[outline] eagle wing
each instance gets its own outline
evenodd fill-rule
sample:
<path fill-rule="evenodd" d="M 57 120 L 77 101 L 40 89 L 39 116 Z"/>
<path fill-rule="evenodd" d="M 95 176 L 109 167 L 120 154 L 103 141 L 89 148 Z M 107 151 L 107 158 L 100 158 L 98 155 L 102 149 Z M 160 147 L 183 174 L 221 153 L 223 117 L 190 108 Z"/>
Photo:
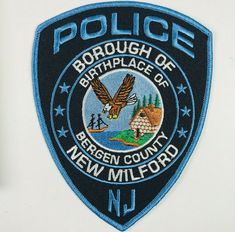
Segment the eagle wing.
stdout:
<path fill-rule="evenodd" d="M 119 88 L 114 97 L 113 100 L 115 104 L 119 104 L 126 103 L 129 95 L 133 88 L 135 77 L 133 75 L 127 74 L 125 78 L 124 77 L 122 85 Z"/>
<path fill-rule="evenodd" d="M 104 105 L 111 101 L 112 99 L 107 89 L 97 77 L 96 79 L 94 79 L 90 82 L 93 89 L 97 97 L 101 102 Z"/>

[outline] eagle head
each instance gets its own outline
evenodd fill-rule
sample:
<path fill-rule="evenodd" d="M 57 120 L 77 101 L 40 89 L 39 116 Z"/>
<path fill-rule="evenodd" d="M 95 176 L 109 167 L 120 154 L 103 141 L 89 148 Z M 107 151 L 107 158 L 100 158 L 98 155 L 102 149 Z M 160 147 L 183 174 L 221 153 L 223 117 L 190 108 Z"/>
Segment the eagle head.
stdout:
<path fill-rule="evenodd" d="M 108 102 L 104 107 L 102 111 L 102 113 L 106 113 L 109 112 L 112 107 Z"/>

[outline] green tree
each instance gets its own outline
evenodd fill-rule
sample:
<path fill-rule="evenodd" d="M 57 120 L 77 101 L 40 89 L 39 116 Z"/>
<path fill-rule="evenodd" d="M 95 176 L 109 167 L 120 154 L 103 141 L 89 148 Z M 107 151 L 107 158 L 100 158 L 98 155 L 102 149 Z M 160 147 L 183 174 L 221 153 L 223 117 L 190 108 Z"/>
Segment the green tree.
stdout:
<path fill-rule="evenodd" d="M 149 104 L 153 104 L 152 98 L 152 94 L 150 94 L 149 97 Z"/>
<path fill-rule="evenodd" d="M 132 119 L 134 117 L 137 111 L 136 106 L 134 106 L 132 113 Z"/>
<path fill-rule="evenodd" d="M 158 94 L 156 94 L 155 101 L 155 105 L 154 103 L 155 107 L 155 108 L 159 108 L 160 106 L 160 100 Z"/>
<path fill-rule="evenodd" d="M 136 113 L 141 107 L 141 102 L 139 98 L 137 104 Z"/>
<path fill-rule="evenodd" d="M 146 107 L 147 105 L 146 100 L 146 96 L 144 94 L 143 101 L 143 107 Z"/>

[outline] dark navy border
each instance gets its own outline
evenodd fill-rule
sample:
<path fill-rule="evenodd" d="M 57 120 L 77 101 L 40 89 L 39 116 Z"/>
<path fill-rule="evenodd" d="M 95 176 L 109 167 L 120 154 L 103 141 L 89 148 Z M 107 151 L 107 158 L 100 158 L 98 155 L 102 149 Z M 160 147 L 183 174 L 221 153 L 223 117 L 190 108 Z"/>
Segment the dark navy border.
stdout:
<path fill-rule="evenodd" d="M 96 3 L 84 6 L 68 11 L 50 19 L 46 21 L 37 27 L 35 34 L 35 38 L 33 48 L 32 72 L 33 80 L 32 80 L 35 103 L 40 124 L 43 134 L 53 159 L 61 173 L 64 178 L 68 184 L 76 194 L 89 208 L 101 218 L 122 232 L 131 226 L 148 212 L 161 200 L 174 184 L 177 180 L 182 172 L 190 157 L 197 143 L 203 127 L 207 111 L 208 103 L 210 93 L 212 74 L 212 33 L 208 29 L 191 18 L 173 10 L 163 7 L 147 3 L 127 1 L 123 2 L 119 1 L 113 2 Z M 68 175 L 60 163 L 57 156 L 52 144 L 49 134 L 47 130 L 45 121 L 41 107 L 40 100 L 38 84 L 37 79 L 37 70 L 38 46 L 40 34 L 42 30 L 51 24 L 57 21 L 72 15 L 88 10 L 96 8 L 107 7 L 111 6 L 117 7 L 124 6 L 129 6 L 138 7 L 155 10 L 174 16 L 183 20 L 195 27 L 201 31 L 208 36 L 208 59 L 207 76 L 205 96 L 203 101 L 203 105 L 201 114 L 197 130 L 195 134 L 193 142 L 190 147 L 190 148 L 185 157 L 182 161 L 175 175 L 171 178 L 167 184 L 151 203 L 137 215 L 124 225 L 119 224 L 105 215 L 101 213 L 93 206 L 90 203 L 77 189 L 73 184 Z"/>

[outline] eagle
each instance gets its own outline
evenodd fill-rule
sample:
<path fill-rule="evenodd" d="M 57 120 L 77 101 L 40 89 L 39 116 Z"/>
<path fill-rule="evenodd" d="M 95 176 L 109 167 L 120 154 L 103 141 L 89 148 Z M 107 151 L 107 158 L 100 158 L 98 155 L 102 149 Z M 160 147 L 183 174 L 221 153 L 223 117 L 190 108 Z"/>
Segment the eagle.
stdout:
<path fill-rule="evenodd" d="M 104 85 L 98 78 L 94 79 L 90 82 L 93 90 L 96 96 L 104 106 L 102 112 L 103 113 L 109 113 L 108 118 L 111 119 L 117 119 L 120 113 L 121 109 L 128 105 L 132 105 L 136 103 L 137 102 L 137 98 L 135 93 L 133 94 L 129 97 L 131 91 L 132 91 L 135 79 L 134 75 L 127 74 L 123 80 L 122 84 L 120 86 L 115 94 L 113 98 L 111 96 L 107 89 Z"/>

